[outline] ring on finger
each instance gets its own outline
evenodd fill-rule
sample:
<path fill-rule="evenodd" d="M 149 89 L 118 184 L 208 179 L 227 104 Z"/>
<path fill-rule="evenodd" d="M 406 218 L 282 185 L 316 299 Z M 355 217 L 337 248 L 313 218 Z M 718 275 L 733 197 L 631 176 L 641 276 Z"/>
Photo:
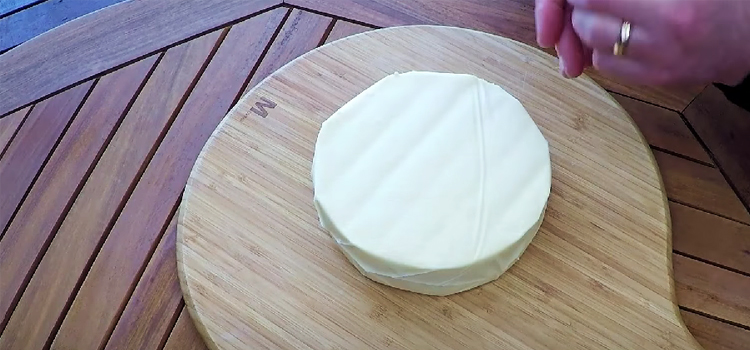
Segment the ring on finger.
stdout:
<path fill-rule="evenodd" d="M 631 25 L 630 21 L 623 21 L 620 30 L 620 34 L 614 46 L 613 51 L 615 56 L 620 56 L 624 55 L 630 39 Z"/>

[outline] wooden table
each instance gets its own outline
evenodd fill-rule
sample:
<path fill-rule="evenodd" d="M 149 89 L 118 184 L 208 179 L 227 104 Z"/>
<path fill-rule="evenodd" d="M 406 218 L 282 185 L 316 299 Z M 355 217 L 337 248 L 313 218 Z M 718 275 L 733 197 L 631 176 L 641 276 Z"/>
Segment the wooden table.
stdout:
<path fill-rule="evenodd" d="M 474 28 L 534 44 L 532 0 L 411 1 L 303 0 L 143 0 L 122 2 L 60 26 L 0 55 L 0 222 L 0 349 L 95 349 L 136 348 L 205 349 L 185 309 L 176 273 L 175 248 L 175 213 L 191 167 L 208 136 L 242 93 L 288 61 L 326 42 L 374 28 L 406 24 L 431 23 Z M 665 181 L 673 223 L 674 273 L 677 296 L 685 322 L 705 349 L 750 349 L 750 137 L 750 114 L 728 103 L 715 87 L 654 88 L 625 86 L 590 72 L 631 114 L 650 143 Z"/>

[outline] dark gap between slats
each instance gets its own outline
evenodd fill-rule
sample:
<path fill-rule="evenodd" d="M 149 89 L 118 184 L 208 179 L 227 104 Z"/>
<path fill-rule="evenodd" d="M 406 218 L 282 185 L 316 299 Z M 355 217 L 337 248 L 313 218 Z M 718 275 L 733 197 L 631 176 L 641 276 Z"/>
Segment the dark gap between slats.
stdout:
<path fill-rule="evenodd" d="M 618 92 L 612 90 L 606 89 L 604 90 L 608 92 L 608 93 L 625 97 L 653 106 L 663 109 L 678 113 L 680 113 L 680 111 L 667 107 L 648 101 L 635 97 Z M 599 85 L 598 82 L 597 85 Z"/>
<path fill-rule="evenodd" d="M 716 168 L 720 171 L 725 180 L 748 212 L 750 212 L 750 205 L 741 194 L 738 188 L 724 170 L 718 161 L 716 157 L 710 149 L 700 137 L 697 132 L 687 119 L 682 112 L 679 112 L 679 116 L 687 126 L 690 131 L 700 144 L 707 153 L 712 161 L 716 164 Z M 703 93 L 702 92 L 696 96 L 686 108 L 687 109 L 694 102 L 697 97 Z"/>
<path fill-rule="evenodd" d="M 669 201 L 694 209 L 708 213 L 722 218 L 737 223 L 747 226 L 750 226 L 750 224 L 738 220 L 710 210 L 705 209 L 695 205 L 691 204 L 678 200 L 671 198 L 667 198 L 669 199 Z"/>
<path fill-rule="evenodd" d="M 84 96 L 82 100 L 77 107 L 70 119 L 65 126 L 52 147 L 33 178 L 21 199 L 14 210 L 7 223 L 0 234 L 0 241 L 1 241 L 30 192 L 50 159 L 69 128 L 77 116 L 98 82 L 98 78 L 91 86 Z M 4 323 L 2 325 L 4 328 Z"/>
<path fill-rule="evenodd" d="M 235 106 L 242 96 L 248 85 L 259 68 L 263 60 L 269 51 L 279 34 L 291 14 L 291 9 L 287 9 L 287 10 L 279 25 L 274 32 L 271 37 L 266 46 L 253 67 L 241 87 L 227 111 L 227 113 Z"/>
<path fill-rule="evenodd" d="M 25 123 L 27 119 L 32 112 L 35 106 L 35 104 L 30 106 L 32 107 L 27 112 L 23 118 L 23 119 L 16 128 L 16 129 L 13 134 L 8 141 L 5 146 L 1 151 L 0 149 L 0 161 L 2 161 L 2 159 L 18 133 Z M 0 240 L 2 236 L 2 234 L 1 233 L 0 236 Z"/>
<path fill-rule="evenodd" d="M 83 270 L 80 275 L 76 284 L 53 328 L 47 340 L 44 348 L 49 349 L 75 299 L 93 264 L 108 236 L 143 175 L 150 162 L 174 121 L 203 74 L 224 40 L 230 28 L 225 28 L 196 76 L 189 86 L 185 94 L 179 102 L 169 119 L 164 128 L 149 152 L 140 168 L 119 204 L 98 242 L 93 253 L 89 258 Z"/>
<path fill-rule="evenodd" d="M 3 51 L 5 52 L 26 42 L 48 31 L 66 24 L 79 18 L 107 7 L 123 1 L 122 0 L 71 1 L 57 0 L 55 1 L 43 1 L 39 2 L 33 6 L 28 6 L 22 11 L 18 11 L 8 18 L 0 18 L 0 22 L 5 22 L 2 26 L 11 28 L 11 32 L 6 41 L 1 43 L 5 47 Z"/>
<path fill-rule="evenodd" d="M 337 19 L 333 18 L 333 19 L 325 31 L 324 34 L 319 42 L 316 46 L 319 47 L 323 45 L 327 40 L 334 27 L 338 21 Z"/>
<path fill-rule="evenodd" d="M 32 263 L 30 269 L 22 282 L 21 287 L 18 293 L 14 298 L 9 309 L 8 316 L 8 320 L 13 313 L 30 282 L 34 274 L 38 268 L 51 243 L 83 188 L 105 151 L 108 145 L 116 133 L 123 121 L 125 117 L 156 68 L 163 57 L 163 52 L 155 62 L 132 98 L 129 102 L 110 133 L 82 178 L 72 195 L 69 199 L 48 236 L 42 246 L 41 250 Z"/>
<path fill-rule="evenodd" d="M 175 313 L 170 321 L 170 325 L 167 332 L 166 331 L 161 340 L 157 349 L 163 350 L 165 346 L 172 334 L 176 325 L 180 315 L 185 307 L 185 302 L 182 298 L 179 303 Z"/>
<path fill-rule="evenodd" d="M 747 203 L 743 197 L 740 193 L 737 187 L 726 173 L 709 147 L 705 143 L 701 138 L 695 129 L 689 121 L 685 116 L 684 110 L 678 112 L 679 116 L 686 125 L 694 137 L 699 143 L 709 156 L 710 159 L 716 164 L 716 168 L 718 169 L 733 191 L 748 212 L 750 212 L 750 203 Z M 701 93 L 697 94 L 685 108 L 686 111 L 693 103 L 705 90 L 705 88 Z"/>
<path fill-rule="evenodd" d="M 681 310 L 692 313 L 717 321 L 737 327 L 745 330 L 750 331 L 750 326 L 749 326 L 732 321 L 721 318 L 707 313 L 683 306 L 678 306 Z"/>
<path fill-rule="evenodd" d="M 154 242 L 147 256 L 146 262 L 141 266 L 128 291 L 127 296 L 122 302 L 113 321 L 109 326 L 103 344 L 106 345 L 110 340 L 115 328 L 145 271 L 166 231 L 181 205 L 182 195 L 180 195 L 175 202 L 170 214 L 161 229 L 157 239 Z M 231 29 L 230 27 L 224 30 L 199 72 L 180 102 L 164 131 L 155 144 L 160 145 L 182 107 L 212 60 Z M 291 10 L 287 10 L 286 14 L 277 27 L 263 52 L 258 59 L 235 99 L 234 105 L 257 69 L 286 22 L 291 13 Z M 166 332 L 161 340 L 159 348 L 163 348 L 168 340 L 170 334 L 176 323 L 180 313 L 184 306 L 184 300 L 182 300 L 175 313 L 170 320 L 170 332 Z M 128 197 L 130 196 L 140 178 L 148 167 L 150 161 L 158 147 L 154 147 L 149 154 L 148 159 L 144 164 L 139 172 L 138 179 L 132 186 L 132 190 L 128 190 Z M 108 233 L 111 229 L 115 222 L 114 221 L 107 228 Z M 97 248 L 97 253 L 104 243 L 104 239 Z M 122 207 L 118 208 L 118 216 L 124 207 L 124 202 Z M 91 266 L 87 266 L 87 274 Z M 56 327 L 55 334 L 60 328 Z M 81 288 L 77 285 L 76 290 Z"/>
<path fill-rule="evenodd" d="M 747 277 L 750 277 L 750 273 L 730 267 L 702 258 L 686 253 L 677 250 L 673 250 L 673 253 L 691 259 L 722 269 Z"/>
<path fill-rule="evenodd" d="M 74 112 L 67 124 L 64 128 L 39 169 L 33 179 L 29 186 L 10 217 L 7 224 L 0 235 L 0 242 L 11 225 L 25 200 L 52 156 L 60 142 L 86 102 L 98 82 L 98 78 L 91 86 Z M 14 296 L 9 308 L 9 312 L 4 315 L 0 321 L 0 334 L 5 330 L 6 326 L 26 287 L 32 275 L 28 274 L 22 284 L 23 288 L 20 289 L 18 294 Z"/>
<path fill-rule="evenodd" d="M 0 114 L 0 119 L 1 119 L 24 108 L 41 101 L 60 92 L 87 82 L 93 79 L 97 79 L 114 71 L 122 68 L 161 51 L 165 51 L 169 49 L 217 30 L 225 29 L 235 24 L 259 15 L 276 9 L 283 6 L 282 4 L 278 4 L 251 14 L 209 29 L 199 33 L 157 49 L 153 50 L 135 58 L 91 76 L 83 79 L 73 84 L 64 87 L 56 91 L 9 111 L 4 114 Z"/>
<path fill-rule="evenodd" d="M 687 105 L 685 105 L 685 107 L 683 110 L 679 111 L 677 111 L 681 114 L 698 98 L 710 85 L 706 85 L 702 91 L 701 89 L 701 92 L 695 95 Z M 687 121 L 686 122 L 687 124 Z"/>
<path fill-rule="evenodd" d="M 0 50 L 0 55 L 4 54 L 16 47 L 19 45 L 15 45 L 10 47 L 9 47 L 5 49 Z"/>
<path fill-rule="evenodd" d="M 322 11 L 317 10 L 294 4 L 284 4 L 284 6 L 293 9 L 297 9 L 308 12 L 320 15 L 331 18 L 335 20 L 340 20 L 356 24 L 374 29 L 379 29 L 383 27 L 377 26 L 364 22 L 354 19 L 352 19 L 329 13 Z"/>
<path fill-rule="evenodd" d="M 4 13 L 0 14 L 0 19 L 4 18 L 32 7 L 49 0 L 38 0 L 30 3 Z"/>
<path fill-rule="evenodd" d="M 712 164 L 693 158 L 689 156 L 666 149 L 657 146 L 651 145 L 650 144 L 650 148 L 654 150 L 674 156 L 680 158 L 693 162 L 697 163 L 704 166 L 712 168 L 716 167 Z"/>
<path fill-rule="evenodd" d="M 174 204 L 169 216 L 168 216 L 160 229 L 160 233 L 154 241 L 147 255 L 147 258 L 140 268 L 132 282 L 126 294 L 127 296 L 121 302 L 116 313 L 116 315 L 113 319 L 107 330 L 101 345 L 100 344 L 100 349 L 105 347 L 110 340 L 114 330 L 122 315 L 137 286 L 162 239 L 169 227 L 172 220 L 176 220 L 176 216 L 182 200 L 182 195 L 180 195 Z M 173 328 L 179 314 L 178 312 L 176 315 L 172 315 L 172 319 L 169 321 Z M 163 338 L 160 343 L 166 344 L 167 335 L 163 335 Z"/>

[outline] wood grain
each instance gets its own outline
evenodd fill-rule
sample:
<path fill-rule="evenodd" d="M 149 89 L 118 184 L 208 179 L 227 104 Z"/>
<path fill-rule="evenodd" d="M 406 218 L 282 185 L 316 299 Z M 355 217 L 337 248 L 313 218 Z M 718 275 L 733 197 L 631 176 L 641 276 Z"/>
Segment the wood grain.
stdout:
<path fill-rule="evenodd" d="M 109 69 L 119 67 L 138 58 L 238 19 L 255 14 L 272 6 L 280 4 L 280 0 L 142 0 L 122 2 L 99 11 L 96 16 L 85 16 L 36 37 L 0 56 L 0 81 L 4 82 L 0 87 L 0 117 L 66 87 L 79 82 Z M 55 74 L 38 74 L 34 72 L 55 72 Z"/>
<path fill-rule="evenodd" d="M 187 185 L 179 213 L 177 257 L 182 289 L 190 312 L 211 348 L 434 348 L 548 348 L 593 349 L 609 348 L 700 349 L 680 320 L 672 294 L 667 203 L 650 150 L 631 119 L 605 91 L 588 79 L 570 80 L 559 77 L 555 60 L 542 52 L 509 40 L 473 31 L 431 26 L 395 28 L 373 31 L 324 46 L 282 68 L 249 93 L 230 113 L 204 148 Z M 544 225 L 521 260 L 497 282 L 452 297 L 436 298 L 392 289 L 367 280 L 348 264 L 327 233 L 321 230 L 311 199 L 310 167 L 316 133 L 322 121 L 356 94 L 386 74 L 414 69 L 471 73 L 498 83 L 523 102 L 550 142 L 553 165 L 553 188 Z M 277 104 L 260 114 L 256 104 L 262 97 Z"/>
<path fill-rule="evenodd" d="M 627 84 L 600 73 L 592 69 L 587 69 L 585 73 L 606 89 L 641 100 L 655 104 L 677 111 L 683 111 L 690 103 L 705 87 L 704 85 L 688 86 L 671 86 L 667 87 L 659 86 L 639 86 Z"/>
<path fill-rule="evenodd" d="M 693 127 L 698 135 L 712 152 L 717 162 L 744 202 L 746 207 L 750 206 L 750 113 L 729 102 L 717 87 L 711 86 L 701 93 L 689 107 L 684 112 L 685 117 Z"/>
<path fill-rule="evenodd" d="M 683 121 L 678 113 L 652 105 L 627 97 L 619 95 L 614 95 L 614 97 L 630 115 L 634 120 L 650 145 L 682 155 L 705 163 L 712 164 L 712 160 Z"/>
<path fill-rule="evenodd" d="M 5 51 L 49 30 L 76 18 L 124 0 L 88 0 L 86 1 L 45 1 L 25 10 L 0 19 L 0 33 L 4 33 L 0 38 L 0 52 Z"/>
<path fill-rule="evenodd" d="M 750 274 L 750 226 L 720 217 L 676 203 L 670 203 L 670 212 L 672 216 L 673 230 L 673 248 L 677 251 L 727 267 Z"/>
<path fill-rule="evenodd" d="M 318 46 L 333 19 L 308 12 L 294 9 L 285 22 L 277 38 L 273 42 L 258 68 L 253 74 L 243 94 L 256 85 L 262 80 L 282 66 L 292 60 Z"/>
<path fill-rule="evenodd" d="M 329 43 L 352 35 L 361 33 L 367 31 L 374 29 L 369 27 L 368 27 L 343 20 L 337 20 L 332 30 L 329 34 L 327 38 L 325 43 Z"/>
<path fill-rule="evenodd" d="M 4 244 L 0 248 L 0 254 L 3 258 L 3 262 L 0 266 L 0 289 L 3 290 L 0 314 L 7 315 L 0 324 L 4 325 L 13 303 L 4 299 L 18 300 L 18 293 L 29 279 L 52 233 L 74 201 L 76 193 L 83 184 L 90 169 L 94 166 L 102 148 L 114 132 L 126 108 L 156 61 L 157 57 L 150 57 L 128 67 L 101 78 L 51 156 L 19 210 L 3 239 Z"/>
<path fill-rule="evenodd" d="M 164 350 L 205 350 L 208 349 L 194 325 L 187 308 L 183 308 L 164 348 Z"/>
<path fill-rule="evenodd" d="M 654 155 L 658 163 L 667 193 L 670 199 L 696 207 L 700 209 L 746 223 L 750 223 L 750 215 L 721 174 L 719 170 L 662 152 L 654 151 Z"/>
<path fill-rule="evenodd" d="M 177 272 L 175 253 L 176 218 L 173 218 L 149 262 L 143 275 L 137 285 L 114 329 L 112 334 L 106 345 L 105 350 L 124 349 L 159 349 L 166 342 L 169 331 L 174 325 L 182 306 L 182 299 Z"/>
<path fill-rule="evenodd" d="M 24 121 L 31 107 L 27 107 L 16 112 L 10 115 L 6 118 L 0 119 L 0 161 L 5 150 L 18 130 L 18 129 Z"/>
<path fill-rule="evenodd" d="M 103 237 L 108 233 L 111 220 L 116 217 L 132 191 L 132 184 L 137 180 L 144 165 L 152 155 L 152 148 L 169 125 L 172 117 L 180 108 L 191 85 L 197 81 L 199 72 L 209 54 L 215 46 L 220 33 L 216 32 L 170 49 L 164 56 L 125 118 L 67 214 L 23 294 L 5 330 L 0 338 L 1 347 L 42 348 L 62 320 L 72 297 L 85 276 Z M 31 256 L 32 249 L 18 245 L 19 254 L 27 254 L 23 248 L 28 249 Z M 49 231 L 39 231 L 36 235 L 50 235 Z"/>
<path fill-rule="evenodd" d="M 98 254 L 53 342 L 53 348 L 95 348 L 101 346 L 133 288 L 132 281 L 138 278 L 149 256 L 174 210 L 178 199 L 181 194 L 193 163 L 206 140 L 228 109 L 247 76 L 278 26 L 287 9 L 275 9 L 232 27 L 224 41 L 175 120 L 122 211 Z M 85 321 L 93 318 L 99 321 L 93 324 Z"/>
<path fill-rule="evenodd" d="M 318 11 L 380 27 L 421 24 L 430 24 L 466 27 L 504 36 L 532 45 L 535 43 L 534 6 L 533 1 L 525 0 L 486 0 L 448 1 L 416 0 L 406 2 L 394 0 L 376 0 L 370 1 L 348 0 L 286 0 L 287 4 Z"/>
<path fill-rule="evenodd" d="M 0 162 L 0 185 L 3 189 L 3 199 L 0 203 L 0 228 L 5 232 L 12 216 L 21 202 L 24 195 L 29 188 L 65 129 L 79 107 L 90 88 L 92 83 L 86 83 L 66 91 L 37 105 L 27 119 L 8 148 L 6 154 Z"/>
<path fill-rule="evenodd" d="M 750 284 L 750 276 L 746 276 L 733 272 L 721 269 L 708 264 L 680 256 L 675 256 L 673 260 L 675 273 L 676 293 L 681 306 L 715 316 L 719 318 L 750 327 Z"/>
<path fill-rule="evenodd" d="M 743 329 L 735 326 L 724 323 L 690 312 L 683 311 L 682 315 L 685 322 L 698 341 L 704 346 L 705 350 L 746 350 L 750 341 L 750 330 Z"/>

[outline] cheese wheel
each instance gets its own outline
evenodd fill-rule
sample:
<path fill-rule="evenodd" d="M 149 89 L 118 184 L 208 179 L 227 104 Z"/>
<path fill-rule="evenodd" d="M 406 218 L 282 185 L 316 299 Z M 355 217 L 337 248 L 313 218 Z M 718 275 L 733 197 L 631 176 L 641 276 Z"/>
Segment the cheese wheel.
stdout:
<path fill-rule="evenodd" d="M 522 104 L 502 88 L 471 75 L 417 71 L 386 76 L 348 102 L 323 123 L 316 142 L 312 170 L 315 206 L 322 226 L 327 230 L 348 259 L 363 275 L 375 281 L 400 289 L 431 295 L 447 295 L 467 290 L 495 280 L 520 258 L 542 223 L 551 187 L 551 169 L 548 143 Z"/>

